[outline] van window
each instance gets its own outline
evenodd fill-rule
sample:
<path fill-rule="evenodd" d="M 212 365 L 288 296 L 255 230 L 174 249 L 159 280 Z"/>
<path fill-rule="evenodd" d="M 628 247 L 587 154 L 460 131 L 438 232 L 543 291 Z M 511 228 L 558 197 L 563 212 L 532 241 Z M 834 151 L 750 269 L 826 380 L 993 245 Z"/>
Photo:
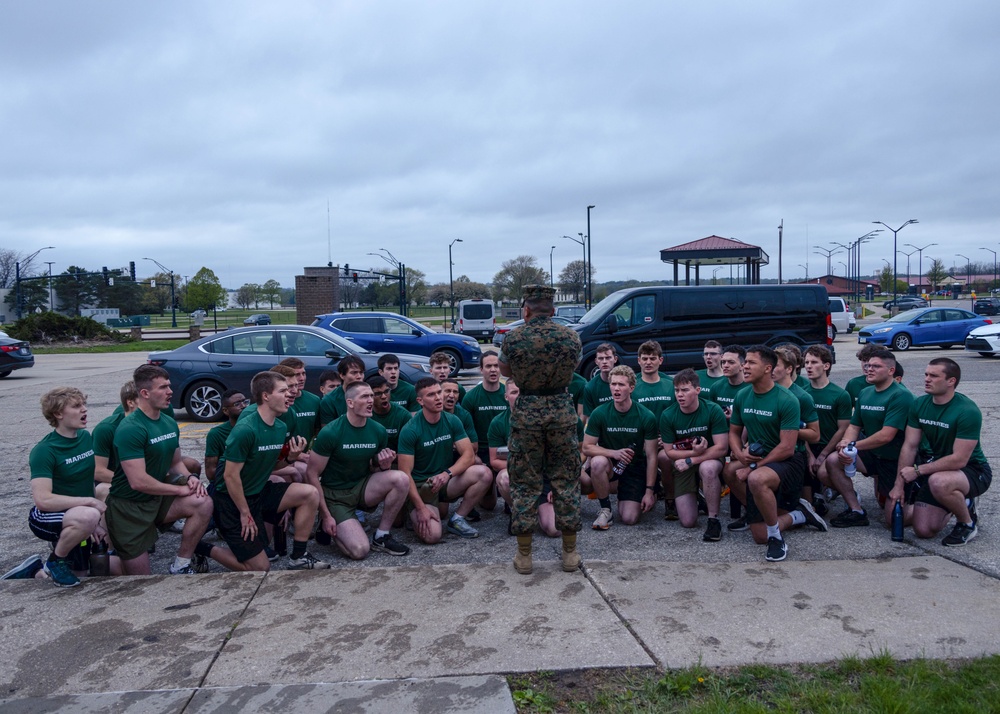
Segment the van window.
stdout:
<path fill-rule="evenodd" d="M 738 318 L 743 315 L 765 316 L 770 315 L 790 315 L 814 312 L 816 308 L 816 293 L 810 290 L 801 290 L 793 288 L 784 288 L 773 290 L 744 290 L 737 288 L 730 290 L 682 290 L 671 292 L 669 299 L 669 311 L 671 319 L 682 320 L 699 320 L 729 316 Z"/>
<path fill-rule="evenodd" d="M 466 304 L 462 306 L 462 317 L 466 320 L 489 320 L 493 318 L 493 309 L 491 304 L 484 303 L 478 304 Z"/>
<path fill-rule="evenodd" d="M 619 328 L 633 327 L 653 322 L 655 315 L 655 295 L 639 295 L 623 303 L 612 313 L 616 316 Z"/>

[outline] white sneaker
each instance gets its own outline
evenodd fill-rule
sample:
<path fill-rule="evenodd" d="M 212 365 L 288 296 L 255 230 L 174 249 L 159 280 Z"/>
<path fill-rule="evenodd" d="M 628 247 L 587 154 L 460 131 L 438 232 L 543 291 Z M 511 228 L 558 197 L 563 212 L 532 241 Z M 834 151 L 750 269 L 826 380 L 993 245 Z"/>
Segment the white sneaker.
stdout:
<path fill-rule="evenodd" d="M 610 508 L 601 508 L 597 517 L 591 527 L 595 530 L 608 530 L 613 522 L 613 515 Z"/>

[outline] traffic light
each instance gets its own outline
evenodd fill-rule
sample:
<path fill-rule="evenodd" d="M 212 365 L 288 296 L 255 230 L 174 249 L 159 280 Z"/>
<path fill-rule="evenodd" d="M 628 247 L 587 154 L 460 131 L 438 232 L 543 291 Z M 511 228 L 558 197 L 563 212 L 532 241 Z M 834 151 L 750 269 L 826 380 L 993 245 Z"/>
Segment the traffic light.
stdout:
<path fill-rule="evenodd" d="M 359 281 L 357 272 L 353 272 L 352 275 L 352 279 L 354 283 L 357 283 Z"/>
<path fill-rule="evenodd" d="M 134 261 L 130 261 L 129 265 L 129 269 L 130 279 L 134 282 L 136 278 L 135 275 L 135 263 Z"/>
<path fill-rule="evenodd" d="M 344 277 L 348 277 L 350 273 L 349 268 L 349 264 L 345 263 L 343 269 L 344 273 Z"/>

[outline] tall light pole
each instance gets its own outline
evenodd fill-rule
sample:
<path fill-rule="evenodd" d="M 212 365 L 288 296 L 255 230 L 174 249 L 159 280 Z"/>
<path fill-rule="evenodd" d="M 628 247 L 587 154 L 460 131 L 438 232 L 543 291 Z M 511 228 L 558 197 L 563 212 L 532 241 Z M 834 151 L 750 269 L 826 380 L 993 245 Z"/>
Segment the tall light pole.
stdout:
<path fill-rule="evenodd" d="M 454 324 L 455 320 L 454 311 L 454 294 L 453 277 L 452 246 L 457 242 L 465 242 L 460 238 L 455 238 L 449 245 L 448 251 L 449 253 L 449 268 L 450 290 L 450 304 L 451 326 L 451 331 L 454 332 Z"/>
<path fill-rule="evenodd" d="M 591 238 L 591 210 L 595 208 L 595 205 L 587 205 L 587 257 L 588 277 L 587 284 L 588 286 L 586 306 L 589 311 L 592 305 L 592 281 L 591 277 L 592 269 Z"/>
<path fill-rule="evenodd" d="M 48 271 L 49 303 L 49 311 L 54 313 L 54 301 L 53 297 L 52 276 L 52 266 L 55 261 L 44 261 L 48 266 Z"/>
<path fill-rule="evenodd" d="M 406 295 L 405 284 L 405 267 L 391 252 L 384 248 L 379 248 L 380 253 L 366 253 L 366 255 L 374 256 L 380 258 L 392 266 L 397 270 L 400 305 L 400 315 L 407 316 L 406 302 L 403 297 Z M 386 253 L 383 256 L 382 252 Z"/>
<path fill-rule="evenodd" d="M 994 258 L 994 272 L 993 282 L 991 286 L 991 290 L 996 287 L 997 277 L 997 252 L 991 249 L 985 248 L 980 249 L 985 250 L 992 253 Z"/>
<path fill-rule="evenodd" d="M 932 246 L 938 245 L 936 242 L 934 243 L 928 244 L 922 247 L 919 247 L 911 243 L 905 244 L 905 245 L 913 248 L 918 251 L 919 266 L 918 268 L 920 272 L 921 276 L 921 284 L 923 275 L 922 270 L 922 252 L 928 248 Z"/>
<path fill-rule="evenodd" d="M 571 240 L 582 246 L 583 250 L 583 267 L 584 275 L 583 282 L 584 302 L 586 302 L 586 287 L 588 282 L 587 265 L 586 245 L 582 238 L 582 233 L 580 233 L 581 239 L 576 239 L 571 236 L 565 235 L 563 237 Z"/>
<path fill-rule="evenodd" d="M 971 260 L 969 257 L 962 254 L 957 254 L 956 252 L 956 256 L 966 258 L 967 262 L 967 276 L 966 291 L 971 294 Z"/>
<path fill-rule="evenodd" d="M 16 309 L 17 318 L 20 319 L 22 316 L 22 298 L 20 284 L 20 266 L 22 261 L 16 261 L 15 266 L 15 287 Z M 48 249 L 54 249 L 53 245 L 38 249 L 23 261 L 27 269 L 30 265 L 31 261 L 41 252 Z"/>
<path fill-rule="evenodd" d="M 171 278 L 171 303 L 172 321 L 171 325 L 173 328 L 177 328 L 175 293 L 175 276 L 172 270 L 170 270 L 154 259 L 146 257 L 142 259 L 152 261 L 160 268 L 160 270 L 168 272 Z"/>
<path fill-rule="evenodd" d="M 897 235 L 906 225 L 919 223 L 919 221 L 915 219 L 911 219 L 906 222 L 896 229 L 893 229 L 882 221 L 873 221 L 874 224 L 881 224 L 891 231 L 894 235 L 893 254 L 894 256 L 892 268 L 893 274 L 893 284 L 892 288 L 893 292 L 893 300 L 896 296 L 897 284 L 897 267 L 896 263 L 897 241 Z"/>
<path fill-rule="evenodd" d="M 907 257 L 907 291 L 909 294 L 910 278 L 910 256 L 917 251 L 914 250 L 908 253 L 904 251 L 899 252 Z"/>
<path fill-rule="evenodd" d="M 713 285 L 719 284 L 717 282 L 717 275 L 718 271 L 722 269 L 722 265 L 713 269 L 713 275 L 712 279 L 713 281 Z"/>
<path fill-rule="evenodd" d="M 803 264 L 798 264 L 798 267 L 802 267 L 804 269 L 805 273 L 805 281 L 808 281 L 809 277 L 808 273 L 808 269 L 807 265 Z"/>
<path fill-rule="evenodd" d="M 853 259 L 849 258 L 849 262 L 854 266 L 853 272 L 857 289 L 856 298 L 860 303 L 863 292 L 860 285 L 861 279 L 860 274 L 861 270 L 860 253 L 860 249 L 862 244 L 874 238 L 883 229 L 875 229 L 851 242 L 850 245 L 835 242 L 832 244 L 843 248 L 848 251 L 849 256 L 853 255 Z"/>
<path fill-rule="evenodd" d="M 825 255 L 827 259 L 827 275 L 832 274 L 831 261 L 832 255 L 837 254 L 841 251 L 836 248 L 827 248 L 817 247 L 813 251 L 821 255 Z M 835 243 L 834 245 L 840 245 Z"/>
<path fill-rule="evenodd" d="M 554 288 L 553 271 L 553 253 L 556 246 L 552 244 L 550 251 L 550 288 Z"/>
<path fill-rule="evenodd" d="M 847 279 L 849 267 L 848 264 L 843 261 L 838 261 L 838 264 L 844 266 L 845 270 L 845 279 Z"/>

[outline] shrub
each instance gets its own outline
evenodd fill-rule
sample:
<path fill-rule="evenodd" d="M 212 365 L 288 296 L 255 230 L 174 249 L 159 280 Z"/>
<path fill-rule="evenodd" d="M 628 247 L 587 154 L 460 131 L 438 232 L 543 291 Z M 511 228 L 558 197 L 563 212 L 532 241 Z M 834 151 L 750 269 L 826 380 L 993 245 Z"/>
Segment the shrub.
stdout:
<path fill-rule="evenodd" d="M 123 335 L 88 317 L 69 317 L 55 312 L 42 312 L 28 315 L 15 322 L 7 332 L 11 337 L 37 343 L 48 343 L 62 341 L 93 340 L 108 342 L 128 342 L 131 338 L 127 335 Z"/>

